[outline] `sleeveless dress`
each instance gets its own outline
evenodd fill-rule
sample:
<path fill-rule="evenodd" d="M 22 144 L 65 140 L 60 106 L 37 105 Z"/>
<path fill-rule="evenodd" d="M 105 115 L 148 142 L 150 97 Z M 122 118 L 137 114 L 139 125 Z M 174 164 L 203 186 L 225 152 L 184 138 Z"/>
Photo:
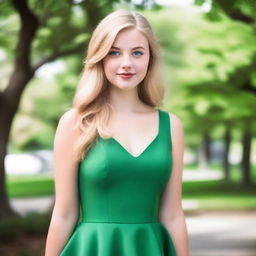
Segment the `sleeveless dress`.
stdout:
<path fill-rule="evenodd" d="M 166 186 L 172 170 L 172 149 L 170 129 L 170 121 L 168 112 L 158 109 L 158 134 L 144 150 L 139 156 L 133 156 L 116 140 L 112 137 L 107 139 L 97 137 L 87 154 L 84 160 L 79 163 L 79 169 L 78 180 L 81 209 L 81 213 L 80 220 L 75 227 L 71 236 L 59 256 L 176 256 L 175 249 L 170 234 L 160 221 L 158 215 L 161 196 Z"/>

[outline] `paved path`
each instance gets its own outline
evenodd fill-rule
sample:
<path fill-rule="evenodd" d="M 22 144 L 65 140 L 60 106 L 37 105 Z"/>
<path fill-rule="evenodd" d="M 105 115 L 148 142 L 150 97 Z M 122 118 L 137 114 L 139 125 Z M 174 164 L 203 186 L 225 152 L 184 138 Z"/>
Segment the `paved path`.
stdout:
<path fill-rule="evenodd" d="M 10 203 L 13 209 L 17 212 L 22 215 L 25 215 L 30 212 L 35 212 L 42 213 L 47 212 L 50 207 L 52 206 L 53 202 L 53 197 L 51 196 L 47 196 L 49 197 L 34 197 L 18 198 L 14 198 L 10 200 Z"/>
<path fill-rule="evenodd" d="M 186 220 L 190 239 L 190 248 L 191 256 L 256 256 L 256 211 L 252 212 L 245 212 L 207 213 L 199 214 L 194 216 L 186 217 Z"/>
<path fill-rule="evenodd" d="M 210 180 L 218 180 L 223 179 L 223 173 L 222 171 L 214 170 L 184 170 L 183 173 L 183 181 L 193 181 Z"/>

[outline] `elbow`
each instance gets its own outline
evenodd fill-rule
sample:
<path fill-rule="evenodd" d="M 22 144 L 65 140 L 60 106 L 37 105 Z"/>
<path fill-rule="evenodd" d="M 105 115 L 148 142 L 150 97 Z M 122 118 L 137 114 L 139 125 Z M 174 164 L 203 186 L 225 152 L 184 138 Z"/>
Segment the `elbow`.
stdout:
<path fill-rule="evenodd" d="M 56 221 L 64 224 L 71 224 L 71 225 L 77 222 L 79 218 L 79 211 L 75 210 L 68 210 L 64 211 L 59 209 L 56 207 L 54 207 L 52 217 L 52 219 Z"/>
<path fill-rule="evenodd" d="M 173 223 L 177 221 L 178 220 L 185 218 L 184 213 L 182 207 L 176 207 L 178 208 L 174 208 L 176 209 L 172 211 L 173 210 L 165 211 L 167 212 L 162 212 L 159 216 L 160 222 L 164 224 Z"/>

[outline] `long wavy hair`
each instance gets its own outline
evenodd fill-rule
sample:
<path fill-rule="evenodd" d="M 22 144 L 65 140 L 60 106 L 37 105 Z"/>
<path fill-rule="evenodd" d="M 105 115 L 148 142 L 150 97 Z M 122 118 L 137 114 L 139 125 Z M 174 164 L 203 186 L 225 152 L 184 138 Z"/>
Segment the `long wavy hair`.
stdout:
<path fill-rule="evenodd" d="M 111 133 L 107 128 L 107 124 L 112 110 L 109 100 L 109 89 L 108 82 L 104 73 L 102 61 L 104 57 L 108 54 L 118 33 L 127 28 L 135 28 L 145 36 L 149 44 L 150 55 L 147 74 L 138 87 L 137 85 L 138 96 L 141 101 L 149 106 L 155 107 L 161 107 L 164 95 L 164 87 L 160 70 L 161 66 L 160 47 L 157 39 L 148 21 L 141 14 L 123 9 L 120 9 L 111 13 L 101 20 L 94 31 L 89 42 L 86 58 L 84 62 L 85 65 L 78 84 L 73 100 L 73 107 L 76 111 L 77 117 L 75 126 L 82 132 L 75 143 L 74 152 L 75 160 L 82 161 L 86 155 L 98 135 L 103 138 L 111 138 Z"/>

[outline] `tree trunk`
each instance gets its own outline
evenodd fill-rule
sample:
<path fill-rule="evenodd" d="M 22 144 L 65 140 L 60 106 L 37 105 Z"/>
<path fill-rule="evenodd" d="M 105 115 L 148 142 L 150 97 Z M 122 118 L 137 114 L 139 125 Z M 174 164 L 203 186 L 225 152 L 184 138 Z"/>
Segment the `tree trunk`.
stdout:
<path fill-rule="evenodd" d="M 12 123 L 16 112 L 19 105 L 21 96 L 24 88 L 33 75 L 23 72 L 24 71 L 21 67 L 16 69 L 15 75 L 12 76 L 9 84 L 5 91 L 1 93 L 0 100 L 0 122 L 1 126 L 0 133 L 0 189 L 0 218 L 9 215 L 15 215 L 9 204 L 8 199 L 5 182 L 6 182 L 5 175 L 5 166 L 4 164 L 7 153 L 8 142 Z M 11 92 L 14 87 L 18 89 L 15 93 Z"/>
<path fill-rule="evenodd" d="M 224 148 L 223 162 L 224 172 L 224 179 L 228 181 L 229 179 L 230 181 L 230 166 L 228 157 L 229 155 L 231 139 L 231 130 L 229 126 L 228 125 L 225 133 L 224 136 L 224 143 L 225 141 Z"/>
<path fill-rule="evenodd" d="M 9 204 L 8 197 L 5 184 L 5 166 L 4 161 L 5 159 L 8 140 L 10 127 L 10 121 L 7 121 L 7 118 L 10 118 L 10 116 L 7 116 L 9 112 L 8 113 L 7 108 L 2 106 L 3 104 L 2 98 L 1 96 L 0 109 L 0 122 L 1 126 L 0 133 L 0 196 L 0 219 L 4 216 L 15 215 L 14 211 L 11 208 Z"/>
<path fill-rule="evenodd" d="M 199 152 L 199 168 L 202 170 L 207 170 L 208 168 L 207 161 L 208 163 L 207 152 L 207 148 L 209 136 L 206 134 L 204 134 L 202 140 L 201 146 Z"/>
<path fill-rule="evenodd" d="M 211 142 L 210 137 L 208 132 L 205 132 L 204 137 L 204 141 L 203 141 L 205 153 L 205 157 L 206 157 L 207 164 L 209 164 L 211 158 L 210 143 Z"/>
<path fill-rule="evenodd" d="M 252 137 L 251 130 L 251 126 L 249 122 L 248 124 L 245 128 L 242 139 L 242 143 L 243 149 L 241 166 L 242 170 L 242 184 L 246 186 L 247 186 L 251 185 L 250 168 L 251 170 L 250 161 L 251 145 Z"/>

